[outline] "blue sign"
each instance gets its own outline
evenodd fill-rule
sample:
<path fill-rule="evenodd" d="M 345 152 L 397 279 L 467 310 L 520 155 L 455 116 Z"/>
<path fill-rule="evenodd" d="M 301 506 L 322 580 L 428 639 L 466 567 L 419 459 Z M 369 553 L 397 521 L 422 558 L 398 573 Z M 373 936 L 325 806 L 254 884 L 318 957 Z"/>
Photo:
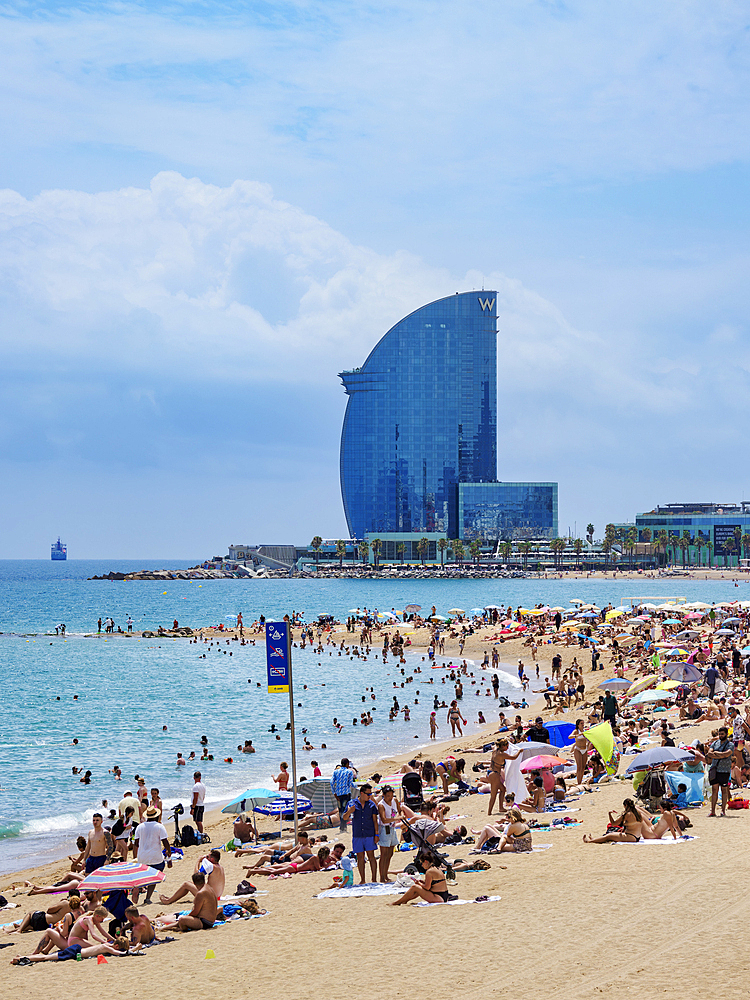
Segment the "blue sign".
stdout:
<path fill-rule="evenodd" d="M 266 622 L 265 628 L 266 635 L 268 693 L 289 693 L 290 662 L 291 656 L 288 622 Z"/>

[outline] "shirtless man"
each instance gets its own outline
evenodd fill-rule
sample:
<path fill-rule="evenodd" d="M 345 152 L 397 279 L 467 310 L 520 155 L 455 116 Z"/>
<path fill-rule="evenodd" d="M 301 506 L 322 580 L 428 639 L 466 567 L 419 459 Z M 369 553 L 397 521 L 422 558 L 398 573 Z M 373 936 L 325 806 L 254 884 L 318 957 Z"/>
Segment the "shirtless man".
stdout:
<path fill-rule="evenodd" d="M 199 873 L 207 879 L 208 887 L 212 889 L 217 899 L 224 893 L 226 875 L 221 863 L 221 853 L 213 848 L 208 854 L 199 858 L 195 865 L 194 874 Z M 194 880 L 184 882 L 170 897 L 160 894 L 160 902 L 164 905 L 168 905 L 191 894 L 197 895 L 196 885 Z"/>
<path fill-rule="evenodd" d="M 310 846 L 309 835 L 301 830 L 298 835 L 298 844 L 292 844 L 287 851 L 269 848 L 262 852 L 255 852 L 255 864 L 250 866 L 243 866 L 247 871 L 252 871 L 268 862 L 274 863 L 274 857 L 277 863 L 284 863 L 297 860 L 305 860 L 313 854 Z M 240 850 L 234 856 L 239 856 L 247 852 Z"/>
<path fill-rule="evenodd" d="M 149 944 L 155 939 L 155 931 L 148 917 L 144 914 L 140 914 L 136 906 L 130 906 L 123 912 L 131 927 L 131 945 L 144 945 Z"/>
<path fill-rule="evenodd" d="M 65 899 L 52 903 L 46 911 L 35 911 L 26 915 L 19 921 L 13 923 L 4 929 L 6 934 L 44 931 L 52 927 L 70 913 L 76 911 L 76 917 L 80 915 L 81 903 L 79 896 L 72 895 Z"/>
<path fill-rule="evenodd" d="M 101 813 L 93 813 L 93 829 L 89 832 L 84 853 L 85 871 L 87 875 L 101 867 L 106 863 L 107 853 L 107 840 L 102 825 L 103 818 Z"/>
<path fill-rule="evenodd" d="M 294 874 L 306 872 L 317 872 L 329 865 L 330 849 L 326 847 L 318 849 L 317 856 L 311 856 L 306 860 L 302 862 L 292 862 L 285 864 L 274 865 L 264 868 L 253 870 L 254 875 L 273 875 Z"/>
<path fill-rule="evenodd" d="M 174 928 L 185 931 L 209 929 L 213 926 L 217 916 L 218 904 L 216 895 L 212 888 L 205 884 L 205 877 L 201 871 L 193 873 L 192 880 L 195 889 L 194 904 L 189 914 L 179 916 L 175 919 L 159 920 L 159 927 Z"/>

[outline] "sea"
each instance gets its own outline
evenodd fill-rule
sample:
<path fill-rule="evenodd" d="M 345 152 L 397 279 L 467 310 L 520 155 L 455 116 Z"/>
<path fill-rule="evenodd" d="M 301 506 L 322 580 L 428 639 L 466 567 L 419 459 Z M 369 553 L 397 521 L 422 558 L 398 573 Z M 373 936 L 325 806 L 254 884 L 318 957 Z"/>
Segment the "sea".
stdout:
<path fill-rule="evenodd" d="M 62 561 L 0 561 L 0 873 L 12 872 L 75 852 L 75 837 L 89 828 L 91 816 L 106 801 L 114 807 L 137 773 L 159 789 L 166 806 L 189 803 L 194 766 L 176 767 L 176 753 L 200 755 L 200 739 L 205 735 L 214 760 L 200 763 L 209 805 L 226 801 L 250 787 L 269 787 L 282 759 L 290 763 L 289 697 L 267 693 L 265 651 L 261 635 L 256 645 L 194 644 L 184 639 L 144 639 L 97 633 L 97 619 L 110 617 L 124 629 L 129 615 L 137 632 L 171 626 L 174 619 L 193 628 L 222 624 L 231 628 L 241 612 L 246 627 L 262 614 L 274 621 L 297 610 L 310 622 L 325 613 L 344 621 L 353 608 L 398 612 L 410 602 L 443 614 L 454 607 L 469 611 L 492 604 L 530 607 L 540 602 L 567 607 L 571 599 L 620 605 L 632 599 L 747 600 L 748 582 L 671 579 L 617 580 L 587 579 L 441 580 L 325 580 L 303 579 L 109 582 L 88 579 L 111 571 L 188 568 L 190 561 L 67 560 Z M 447 671 L 432 671 L 421 650 L 407 653 L 407 667 L 373 653 L 365 660 L 327 647 L 321 656 L 309 648 L 292 650 L 298 774 L 311 776 L 310 758 L 317 760 L 326 775 L 344 754 L 358 764 L 429 745 L 428 719 L 435 693 L 450 702 L 452 685 L 443 683 Z M 470 735 L 479 729 L 478 711 L 494 722 L 494 700 L 484 695 L 488 680 L 479 663 L 469 662 L 476 684 L 466 684 L 462 708 Z M 523 697 L 514 664 L 502 663 L 500 693 L 514 701 Z M 411 721 L 388 721 L 388 711 L 394 696 L 411 710 Z M 92 772 L 91 784 L 83 785 L 71 771 L 75 766 Z M 236 747 L 249 738 L 258 750 L 254 755 L 239 754 Z M 365 728 L 352 722 L 369 709 L 376 723 Z M 439 714 L 438 739 L 450 736 L 444 711 Z M 304 731 L 316 751 L 301 750 Z M 110 770 L 119 765 L 124 779 L 116 782 Z M 61 622 L 66 624 L 66 635 L 54 634 Z M 459 659 L 442 657 L 443 666 Z"/>

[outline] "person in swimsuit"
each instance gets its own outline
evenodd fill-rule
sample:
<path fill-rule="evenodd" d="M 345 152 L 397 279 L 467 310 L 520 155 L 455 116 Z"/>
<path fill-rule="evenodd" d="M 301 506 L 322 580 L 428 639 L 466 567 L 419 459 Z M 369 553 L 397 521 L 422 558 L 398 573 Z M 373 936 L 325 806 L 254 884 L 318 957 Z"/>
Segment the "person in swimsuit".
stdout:
<path fill-rule="evenodd" d="M 35 911 L 25 916 L 20 920 L 6 927 L 4 932 L 8 934 L 16 933 L 37 932 L 44 931 L 54 926 L 56 922 L 60 921 L 71 912 L 76 911 L 76 918 L 80 913 L 81 902 L 79 895 L 71 895 L 67 898 L 51 904 L 46 911 Z"/>
<path fill-rule="evenodd" d="M 35 954 L 24 957 L 17 956 L 10 961 L 12 965 L 26 964 L 49 961 L 57 961 L 76 960 L 79 956 L 83 959 L 94 957 L 101 955 L 118 956 L 127 955 L 129 947 L 129 943 L 126 937 L 119 937 L 113 940 L 113 944 L 106 943 L 90 944 L 83 947 L 79 944 L 70 945 L 54 954 Z"/>
<path fill-rule="evenodd" d="M 573 753 L 576 765 L 576 782 L 579 786 L 582 782 L 587 767 L 589 743 L 583 732 L 585 724 L 584 720 L 576 720 L 575 729 L 573 733 L 574 741 Z"/>
<path fill-rule="evenodd" d="M 273 780 L 278 786 L 278 792 L 287 792 L 290 777 L 288 770 L 288 766 L 287 762 L 281 762 L 280 767 L 280 773 L 276 776 L 272 776 Z"/>
<path fill-rule="evenodd" d="M 584 834 L 583 839 L 584 843 L 601 843 L 624 842 L 634 843 L 644 839 L 644 822 L 648 823 L 647 817 L 636 806 L 632 799 L 627 798 L 623 800 L 624 812 L 616 818 L 613 813 L 609 812 L 609 831 L 601 837 L 597 838 Z"/>
<path fill-rule="evenodd" d="M 456 698 L 451 703 L 447 716 L 447 722 L 451 725 L 452 735 L 455 738 L 457 734 L 456 730 L 458 730 L 458 735 L 463 735 L 463 732 L 461 728 L 461 723 L 467 724 L 467 720 L 462 716 Z"/>
<path fill-rule="evenodd" d="M 509 817 L 510 821 L 496 849 L 501 852 L 527 853 L 532 851 L 532 837 L 530 829 L 524 820 L 521 811 L 515 807 L 509 810 Z"/>
<path fill-rule="evenodd" d="M 447 902 L 450 897 L 445 876 L 442 871 L 433 864 L 429 856 L 423 856 L 420 851 L 416 860 L 419 866 L 426 866 L 424 879 L 414 884 L 399 898 L 390 904 L 394 906 L 408 903 L 418 898 L 431 903 Z"/>
<path fill-rule="evenodd" d="M 130 906 L 123 912 L 131 928 L 131 943 L 134 945 L 144 945 L 152 943 L 155 938 L 155 932 L 153 926 L 148 918 L 145 914 L 140 914 L 136 906 Z"/>
<path fill-rule="evenodd" d="M 316 872 L 328 866 L 329 861 L 330 849 L 326 847 L 321 847 L 316 856 L 311 856 L 307 860 L 298 862 L 290 862 L 286 864 L 272 865 L 261 869 L 253 870 L 253 875 L 275 875 L 294 874 L 313 871 Z"/>
<path fill-rule="evenodd" d="M 488 809 L 488 815 L 492 814 L 496 799 L 499 795 L 501 802 L 505 794 L 505 761 L 517 759 L 521 752 L 520 750 L 513 754 L 508 753 L 509 743 L 507 739 L 502 738 L 497 741 L 497 749 L 492 753 L 488 775 L 488 779 L 490 787 L 490 795 Z"/>
<path fill-rule="evenodd" d="M 461 758 L 459 759 L 451 759 L 445 762 L 438 763 L 436 770 L 443 784 L 443 790 L 445 795 L 449 795 L 449 784 L 458 783 L 464 781 L 465 759 Z"/>

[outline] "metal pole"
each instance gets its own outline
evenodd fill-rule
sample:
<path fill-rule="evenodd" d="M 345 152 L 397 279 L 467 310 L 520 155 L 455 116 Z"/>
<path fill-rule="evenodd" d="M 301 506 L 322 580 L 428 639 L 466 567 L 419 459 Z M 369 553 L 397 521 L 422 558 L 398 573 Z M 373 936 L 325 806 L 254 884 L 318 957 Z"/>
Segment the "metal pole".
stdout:
<path fill-rule="evenodd" d="M 292 623 L 290 619 L 287 632 L 288 650 L 288 670 L 291 737 L 291 747 L 294 817 L 294 839 L 296 845 L 298 836 L 298 804 L 297 781 L 296 748 L 294 711 L 294 699 L 292 669 Z"/>

